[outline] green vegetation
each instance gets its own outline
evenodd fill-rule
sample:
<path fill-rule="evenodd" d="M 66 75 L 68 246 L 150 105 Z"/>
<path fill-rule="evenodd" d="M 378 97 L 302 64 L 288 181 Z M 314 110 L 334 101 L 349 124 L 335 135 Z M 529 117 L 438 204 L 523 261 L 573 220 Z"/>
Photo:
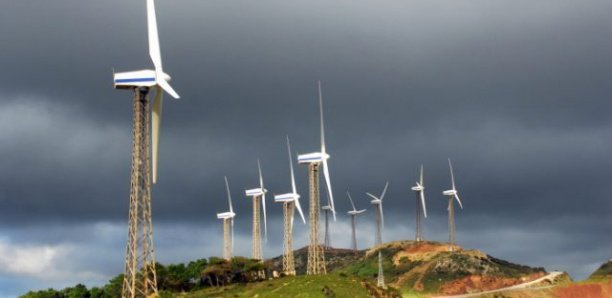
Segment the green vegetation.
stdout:
<path fill-rule="evenodd" d="M 533 273 L 544 272 L 543 268 L 533 268 L 515 264 L 494 258 L 475 250 L 458 250 L 452 253 L 447 251 L 445 243 L 403 241 L 388 243 L 368 251 L 355 251 L 343 249 L 330 249 L 326 251 L 328 275 L 318 276 L 305 276 L 307 257 L 307 248 L 295 251 L 297 276 L 272 279 L 265 279 L 264 276 L 271 277 L 273 271 L 281 272 L 281 257 L 274 258 L 262 263 L 256 260 L 236 256 L 230 261 L 214 257 L 199 260 L 186 264 L 156 265 L 158 287 L 161 298 L 178 297 L 320 297 L 397 297 L 401 296 L 416 297 L 439 292 L 442 286 L 449 282 L 456 281 L 471 275 L 493 276 L 508 278 L 517 278 Z M 114 278 L 104 287 L 88 289 L 82 285 L 62 290 L 48 290 L 28 293 L 21 298 L 70 298 L 74 297 L 95 298 L 119 297 L 121 292 L 122 275 Z M 378 273 L 378 251 L 382 254 L 386 285 L 392 286 L 387 290 L 378 289 L 374 284 Z M 598 275 L 609 275 L 612 270 L 612 265 L 609 263 L 598 270 Z"/>
<path fill-rule="evenodd" d="M 173 264 L 165 266 L 156 262 L 156 268 L 158 289 L 162 297 L 168 297 L 169 293 L 191 291 L 207 287 L 215 287 L 228 284 L 253 282 L 261 279 L 260 272 L 268 269 L 259 261 L 242 257 L 236 257 L 229 261 L 212 256 L 209 260 L 201 259 L 184 264 Z M 61 290 L 52 289 L 37 291 L 30 291 L 20 298 L 115 298 L 121 296 L 123 278 L 122 274 L 113 278 L 104 287 L 94 287 L 90 289 L 81 284 Z"/>
<path fill-rule="evenodd" d="M 601 265 L 587 280 L 593 280 L 608 279 L 612 278 L 612 260 L 609 260 L 609 261 Z"/>
<path fill-rule="evenodd" d="M 216 297 L 268 297 L 272 298 L 279 297 L 299 297 L 303 298 L 316 297 L 345 297 L 364 298 L 369 297 L 368 292 L 361 284 L 359 279 L 352 277 L 345 277 L 339 274 L 327 274 L 329 275 L 287 277 L 245 285 L 245 284 L 232 285 L 220 288 L 209 288 L 197 291 L 180 296 L 185 298 Z"/>

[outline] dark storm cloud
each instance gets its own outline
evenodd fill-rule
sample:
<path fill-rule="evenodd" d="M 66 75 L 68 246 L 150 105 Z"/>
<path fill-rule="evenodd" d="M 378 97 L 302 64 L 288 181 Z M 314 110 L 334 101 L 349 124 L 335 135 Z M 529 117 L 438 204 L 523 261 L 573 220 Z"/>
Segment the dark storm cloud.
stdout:
<path fill-rule="evenodd" d="M 481 233 L 483 227 L 498 227 L 511 241 L 529 239 L 532 228 L 558 239 L 560 248 L 555 249 L 554 256 L 565 256 L 580 250 L 586 242 L 608 247 L 606 228 L 610 226 L 609 178 L 612 175 L 611 140 L 612 23 L 606 12 L 612 8 L 608 1 L 390 1 L 376 4 L 366 1 L 284 3 L 274 1 L 157 1 L 163 63 L 182 99 L 165 101 L 158 185 L 154 189 L 154 220 L 161 225 L 217 228 L 214 214 L 227 208 L 222 177 L 228 175 L 239 216 L 236 227 L 247 240 L 250 229 L 250 202 L 242 195 L 244 189 L 257 184 L 256 159 L 260 158 L 268 187 L 273 194 L 290 189 L 284 135 L 290 135 L 295 153 L 318 150 L 316 80 L 322 79 L 330 166 L 339 213 L 349 208 L 343 191 L 349 188 L 361 207 L 369 207 L 363 192 L 380 192 L 386 180 L 391 184 L 385 204 L 390 239 L 412 238 L 413 194 L 409 191 L 422 162 L 426 172 L 430 239 L 445 240 L 445 200 L 440 191 L 450 186 L 446 158 L 454 158 L 457 180 L 466 209 L 458 212 L 459 243 L 517 262 L 556 266 L 582 277 L 597 263 L 610 257 L 603 249 L 576 257 L 580 262 L 551 257 L 547 249 L 535 240 L 531 250 L 491 241 L 496 233 Z M 130 92 L 112 90 L 112 72 L 148 67 L 143 1 L 3 1 L 0 6 L 0 221 L 8 230 L 28 228 L 26 233 L 6 232 L 14 243 L 45 243 L 80 242 L 67 238 L 42 237 L 38 242 L 30 235 L 44 234 L 44 227 L 51 223 L 59 228 L 103 222 L 119 225 L 126 221 L 131 146 Z M 162 258 L 173 261 L 172 243 L 156 237 Z M 296 165 L 300 193 L 306 194 L 306 167 Z M 279 225 L 281 217 L 280 207 L 270 202 L 270 218 Z M 279 229 L 271 228 L 271 242 L 280 245 Z M 121 269 L 102 266 L 97 270 L 106 274 Z M 474 235 L 490 235 L 485 241 Z"/>

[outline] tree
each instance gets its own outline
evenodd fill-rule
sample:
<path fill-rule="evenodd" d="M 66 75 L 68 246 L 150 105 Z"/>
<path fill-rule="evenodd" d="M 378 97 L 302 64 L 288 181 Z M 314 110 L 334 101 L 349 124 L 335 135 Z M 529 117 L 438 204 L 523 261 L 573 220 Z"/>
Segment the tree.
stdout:
<path fill-rule="evenodd" d="M 69 298 L 90 298 L 90 294 L 86 286 L 82 284 L 78 284 L 74 287 L 70 288 L 66 288 L 64 291 L 66 297 Z"/>
<path fill-rule="evenodd" d="M 122 288 L 124 275 L 120 274 L 115 277 L 108 282 L 108 284 L 103 287 L 103 298 L 112 298 L 121 297 L 122 292 Z"/>

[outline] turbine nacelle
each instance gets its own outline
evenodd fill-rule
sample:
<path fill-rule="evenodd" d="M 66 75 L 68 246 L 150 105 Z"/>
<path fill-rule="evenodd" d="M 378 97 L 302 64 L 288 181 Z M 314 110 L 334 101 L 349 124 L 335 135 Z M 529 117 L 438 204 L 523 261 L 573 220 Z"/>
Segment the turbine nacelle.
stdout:
<path fill-rule="evenodd" d="M 285 194 L 275 195 L 274 198 L 275 202 L 290 202 L 299 200 L 300 196 L 299 194 L 293 193 L 287 193 Z"/>
<path fill-rule="evenodd" d="M 224 212 L 222 213 L 217 213 L 217 218 L 220 219 L 230 219 L 235 217 L 236 215 L 236 213 L 232 212 Z"/>
<path fill-rule="evenodd" d="M 366 211 L 365 209 L 361 210 L 356 210 L 348 211 L 347 213 L 350 215 L 357 215 L 362 213 Z"/>
<path fill-rule="evenodd" d="M 443 195 L 448 196 L 456 196 L 458 194 L 457 190 L 453 189 L 449 190 L 443 191 Z"/>
<path fill-rule="evenodd" d="M 421 184 L 417 182 L 415 186 L 411 188 L 414 191 L 422 191 L 426 188 L 425 187 L 421 185 Z"/>
<path fill-rule="evenodd" d="M 169 75 L 163 71 L 157 24 L 154 1 L 152 0 L 147 0 L 146 3 L 149 55 L 154 66 L 154 70 L 149 69 L 117 73 L 113 73 L 113 84 L 116 89 L 133 89 L 141 87 L 155 87 L 156 91 L 155 98 L 153 105 L 151 121 L 151 179 L 154 185 L 157 181 L 158 153 L 162 108 L 163 96 L 163 92 L 167 93 L 175 99 L 181 98 L 168 82 L 172 79 Z"/>
<path fill-rule="evenodd" d="M 267 190 L 265 189 L 260 188 L 256 188 L 254 189 L 250 189 L 245 191 L 246 196 L 251 197 L 261 196 L 266 193 L 267 193 Z"/>
<path fill-rule="evenodd" d="M 316 153 L 310 153 L 306 154 L 298 155 L 298 163 L 303 164 L 315 163 L 319 163 L 330 158 L 330 155 L 326 153 L 318 152 L 314 152 Z"/>
<path fill-rule="evenodd" d="M 327 205 L 325 206 L 324 206 L 320 209 L 325 210 L 332 210 L 331 206 Z"/>

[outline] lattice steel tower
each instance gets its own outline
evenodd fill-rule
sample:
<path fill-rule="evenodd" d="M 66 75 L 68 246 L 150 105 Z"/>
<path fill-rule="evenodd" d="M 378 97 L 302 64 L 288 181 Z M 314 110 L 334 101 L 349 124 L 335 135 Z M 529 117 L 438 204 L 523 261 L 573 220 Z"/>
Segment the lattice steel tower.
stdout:
<path fill-rule="evenodd" d="M 264 237 L 267 242 L 267 231 L 266 204 L 265 195 L 267 191 L 264 187 L 262 173 L 260 163 L 258 159 L 259 181 L 260 185 L 259 188 L 249 189 L 245 191 L 247 197 L 251 197 L 253 204 L 253 211 L 252 234 L 252 258 L 263 261 L 263 255 L 261 239 L 261 207 L 263 207 L 264 225 Z"/>
<path fill-rule="evenodd" d="M 378 268 L 377 285 L 378 287 L 386 289 L 386 287 L 384 277 L 384 273 L 382 260 L 382 256 L 380 250 L 378 253 Z"/>
<path fill-rule="evenodd" d="M 127 298 L 158 296 L 157 289 L 151 213 L 151 185 L 156 183 L 157 179 L 158 149 L 163 97 L 164 91 L 176 98 L 180 97 L 169 84 L 170 76 L 163 71 L 154 3 L 153 0 L 146 0 L 149 55 L 154 66 L 153 70 L 149 69 L 134 71 L 113 73 L 113 82 L 116 89 L 133 90 L 133 140 L 129 211 L 128 233 L 122 290 L 122 297 Z M 149 99 L 149 93 L 151 89 L 155 89 L 155 100 L 153 104 Z"/>
<path fill-rule="evenodd" d="M 290 166 L 291 182 L 292 192 L 278 195 L 274 197 L 275 202 L 283 204 L 284 225 L 283 244 L 283 259 L 282 257 L 283 273 L 286 275 L 296 275 L 293 249 L 293 226 L 295 210 L 296 206 L 304 224 L 306 224 L 299 200 L 300 196 L 296 191 L 296 187 L 294 174 L 292 157 L 289 139 L 287 136 L 287 147 Z"/>
<path fill-rule="evenodd" d="M 134 92 L 133 109 L 133 140 L 130 201 L 129 212 L 128 235 L 122 291 L 122 297 L 148 297 L 152 295 L 157 295 L 157 289 L 151 213 L 151 176 L 150 133 L 150 103 L 148 97 L 149 88 L 135 88 Z"/>
<path fill-rule="evenodd" d="M 327 162 L 330 156 L 326 152 L 324 130 L 323 111 L 321 85 L 320 80 L 318 86 L 319 95 L 321 147 L 321 151 L 307 154 L 299 155 L 298 160 L 299 164 L 308 164 L 309 190 L 309 237 L 308 254 L 307 275 L 326 274 L 326 265 L 324 253 L 324 248 L 321 244 L 319 236 L 320 200 L 319 177 L 319 170 L 322 167 L 327 189 L 327 193 L 329 197 L 329 206 L 335 222 L 336 218 L 328 165 Z"/>
<path fill-rule="evenodd" d="M 236 214 L 233 210 L 233 207 L 231 199 L 231 195 L 228 180 L 226 176 L 225 179 L 226 190 L 227 194 L 229 207 L 229 211 L 220 213 L 217 213 L 217 218 L 223 220 L 223 233 L 224 237 L 223 242 L 223 256 L 227 261 L 231 260 L 233 251 L 234 225 L 234 221 Z"/>
<path fill-rule="evenodd" d="M 295 262 L 293 250 L 293 223 L 295 207 L 294 202 L 289 201 L 287 202 L 283 202 L 284 228 L 283 243 L 283 254 L 282 259 L 283 271 L 285 275 L 289 275 L 293 276 L 296 275 L 295 266 Z"/>
<path fill-rule="evenodd" d="M 307 275 L 327 274 L 324 251 L 324 247 L 320 244 L 319 231 L 320 204 L 319 177 L 318 173 L 319 165 L 318 163 L 311 163 L 309 166 L 309 223 L 309 243 L 308 250 Z"/>

